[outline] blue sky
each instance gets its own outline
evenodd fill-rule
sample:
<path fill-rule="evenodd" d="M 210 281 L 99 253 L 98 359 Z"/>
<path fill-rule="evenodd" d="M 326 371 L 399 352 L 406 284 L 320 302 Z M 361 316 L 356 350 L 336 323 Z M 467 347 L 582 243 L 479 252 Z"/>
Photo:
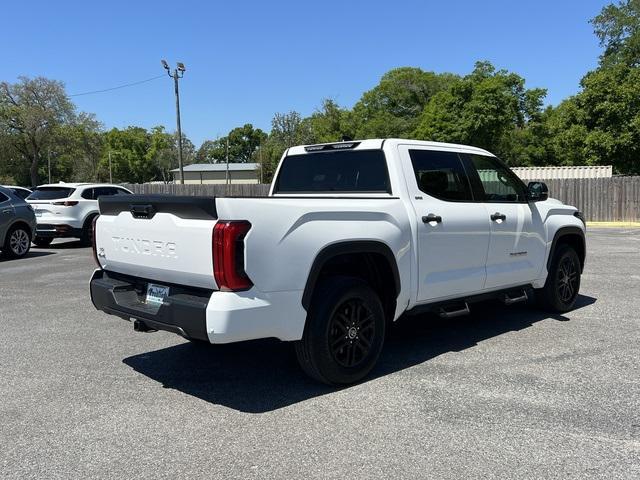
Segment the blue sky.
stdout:
<path fill-rule="evenodd" d="M 38 1 L 4 3 L 0 33 L 0 80 L 15 81 L 19 75 L 48 77 L 64 81 L 69 94 L 108 88 L 163 74 L 159 59 L 184 62 L 188 68 L 181 86 L 183 131 L 197 144 L 247 122 L 269 131 L 273 113 L 296 110 L 305 116 L 313 112 L 324 98 L 332 98 L 342 105 L 351 107 L 365 90 L 374 87 L 383 73 L 397 66 L 414 66 L 438 72 L 468 73 L 476 60 L 485 59 L 525 77 L 529 87 L 548 87 L 547 103 L 555 104 L 578 91 L 580 78 L 596 65 L 600 49 L 588 21 L 608 2 L 592 0 L 483 1 L 472 0 L 422 1 L 302 1 L 152 1 Z M 175 110 L 171 80 L 167 77 L 136 86 L 107 93 L 73 97 L 79 109 L 95 113 L 106 127 L 151 126 L 161 124 L 175 130 Z"/>

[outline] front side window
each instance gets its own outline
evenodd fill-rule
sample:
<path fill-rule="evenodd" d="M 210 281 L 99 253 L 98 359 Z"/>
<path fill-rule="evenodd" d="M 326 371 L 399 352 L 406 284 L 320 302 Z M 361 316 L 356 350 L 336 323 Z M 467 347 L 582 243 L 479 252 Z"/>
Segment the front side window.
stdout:
<path fill-rule="evenodd" d="M 522 183 L 517 176 L 495 158 L 481 155 L 467 154 L 466 156 L 471 165 L 471 169 L 476 172 L 475 184 L 477 182 L 477 200 L 487 202 L 511 203 L 526 202 L 526 193 Z"/>
<path fill-rule="evenodd" d="M 410 156 L 418 187 L 423 192 L 436 198 L 448 201 L 472 201 L 470 184 L 460 157 L 457 153 L 427 150 L 409 150 Z"/>
<path fill-rule="evenodd" d="M 116 188 L 112 187 L 98 187 L 94 189 L 94 197 L 96 200 L 101 196 L 110 196 L 118 194 L 118 190 Z"/>
<path fill-rule="evenodd" d="M 380 150 L 350 150 L 348 151 L 322 152 L 295 155 L 291 155 L 284 158 L 274 189 L 274 193 L 390 193 L 391 190 L 384 153 Z"/>

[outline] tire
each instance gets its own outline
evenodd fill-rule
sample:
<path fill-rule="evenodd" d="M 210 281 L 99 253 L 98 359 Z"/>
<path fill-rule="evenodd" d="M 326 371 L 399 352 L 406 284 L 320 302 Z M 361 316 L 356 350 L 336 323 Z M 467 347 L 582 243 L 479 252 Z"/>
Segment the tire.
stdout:
<path fill-rule="evenodd" d="M 41 248 L 45 248 L 49 246 L 52 243 L 53 239 L 52 237 L 38 237 L 36 236 L 32 241 L 32 243 Z"/>
<path fill-rule="evenodd" d="M 369 285 L 360 279 L 348 277 L 331 277 L 321 283 L 315 292 L 309 310 L 302 339 L 295 344 L 296 355 L 303 370 L 311 377 L 321 382 L 332 385 L 345 385 L 360 381 L 371 371 L 378 359 L 384 343 L 386 322 L 383 308 L 379 297 Z"/>
<path fill-rule="evenodd" d="M 539 306 L 545 310 L 553 312 L 562 313 L 566 312 L 572 309 L 577 298 L 580 286 L 580 275 L 581 269 L 580 260 L 576 251 L 570 245 L 561 245 L 556 251 L 552 260 L 547 279 L 543 288 L 536 291 L 536 298 Z"/>
<path fill-rule="evenodd" d="M 82 234 L 81 232 L 80 242 L 82 246 L 92 246 L 93 228 L 93 220 L 98 215 L 92 215 L 86 219 L 83 225 Z"/>
<path fill-rule="evenodd" d="M 3 249 L 4 253 L 10 258 L 21 258 L 27 255 L 30 249 L 31 243 L 31 233 L 25 228 L 19 225 L 11 228 L 7 233 Z"/>

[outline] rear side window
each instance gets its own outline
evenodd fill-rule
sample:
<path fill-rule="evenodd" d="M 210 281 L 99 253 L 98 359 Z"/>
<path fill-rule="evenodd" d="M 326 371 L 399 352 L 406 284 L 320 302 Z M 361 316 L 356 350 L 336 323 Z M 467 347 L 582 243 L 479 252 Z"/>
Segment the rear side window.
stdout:
<path fill-rule="evenodd" d="M 448 201 L 473 201 L 469 181 L 460 157 L 457 153 L 426 150 L 409 150 L 410 156 L 418 187 L 421 191 L 431 196 Z"/>
<path fill-rule="evenodd" d="M 121 188 L 116 188 L 115 194 L 118 195 L 129 195 L 132 194 L 128 191 Z"/>
<path fill-rule="evenodd" d="M 1 203 L 5 202 L 9 200 L 9 197 L 3 193 L 1 191 L 0 193 L 0 203 Z"/>
<path fill-rule="evenodd" d="M 34 190 L 28 197 L 29 200 L 51 200 L 58 199 L 67 198 L 72 195 L 75 190 L 74 188 L 62 187 L 39 187 Z"/>
<path fill-rule="evenodd" d="M 321 152 L 287 156 L 283 160 L 273 193 L 391 193 L 390 185 L 385 156 L 381 150 L 352 150 L 348 151 Z"/>
<path fill-rule="evenodd" d="M 94 196 L 94 189 L 92 188 L 88 188 L 90 189 L 86 189 L 81 193 L 81 197 L 85 199 L 91 199 L 91 200 L 95 199 Z"/>

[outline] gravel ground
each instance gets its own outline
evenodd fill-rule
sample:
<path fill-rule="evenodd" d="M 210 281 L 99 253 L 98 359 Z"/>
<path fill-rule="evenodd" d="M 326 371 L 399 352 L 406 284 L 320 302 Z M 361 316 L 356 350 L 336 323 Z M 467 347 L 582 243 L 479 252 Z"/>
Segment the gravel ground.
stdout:
<path fill-rule="evenodd" d="M 589 232 L 587 265 L 577 309 L 563 316 L 550 316 L 522 306 L 482 305 L 469 317 L 444 321 L 427 315 L 398 321 L 373 377 L 359 385 L 336 391 L 308 380 L 297 367 L 291 345 L 270 340 L 209 347 L 191 345 L 172 333 L 136 334 L 129 323 L 94 310 L 88 296 L 88 282 L 93 266 L 90 249 L 80 248 L 76 242 L 57 242 L 47 249 L 34 249 L 27 259 L 0 261 L 0 478 L 84 478 L 370 478 L 640 478 L 640 230 L 596 229 Z"/>

